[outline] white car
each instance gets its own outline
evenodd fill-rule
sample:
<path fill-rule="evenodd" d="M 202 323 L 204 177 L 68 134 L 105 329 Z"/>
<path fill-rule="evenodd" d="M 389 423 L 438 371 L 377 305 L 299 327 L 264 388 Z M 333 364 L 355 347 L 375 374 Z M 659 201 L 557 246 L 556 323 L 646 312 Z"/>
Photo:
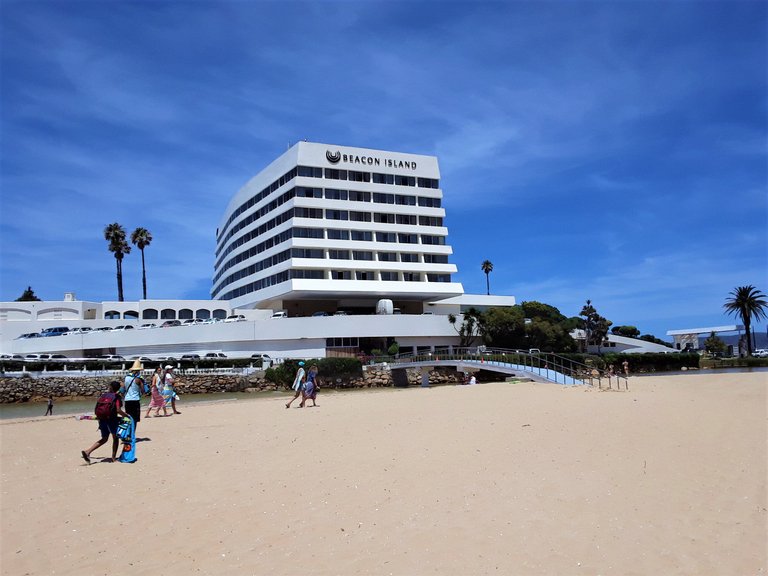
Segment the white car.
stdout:
<path fill-rule="evenodd" d="M 755 357 L 761 358 L 768 357 L 768 349 L 758 349 L 754 350 L 753 355 Z"/>
<path fill-rule="evenodd" d="M 141 330 L 148 329 L 156 328 L 157 326 L 156 324 L 152 323 L 147 323 L 139 326 L 137 329 Z"/>
<path fill-rule="evenodd" d="M 203 320 L 195 318 L 191 319 L 188 319 L 183 321 L 181 325 L 184 326 L 189 326 L 193 325 L 202 324 Z"/>
<path fill-rule="evenodd" d="M 245 316 L 243 315 L 231 315 L 224 319 L 224 323 L 239 322 L 246 321 Z"/>
<path fill-rule="evenodd" d="M 132 330 L 135 328 L 131 325 L 121 325 L 115 327 L 110 330 L 113 331 L 121 331 Z"/>

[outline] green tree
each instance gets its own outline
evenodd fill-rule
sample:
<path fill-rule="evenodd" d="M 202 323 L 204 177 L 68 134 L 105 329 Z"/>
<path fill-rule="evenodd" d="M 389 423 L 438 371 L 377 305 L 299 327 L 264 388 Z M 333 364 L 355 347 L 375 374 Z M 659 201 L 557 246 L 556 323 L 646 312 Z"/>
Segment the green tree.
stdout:
<path fill-rule="evenodd" d="M 527 348 L 526 343 L 525 319 L 522 307 L 518 305 L 510 307 L 491 307 L 484 314 L 484 343 L 499 348 L 520 349 Z"/>
<path fill-rule="evenodd" d="M 118 301 L 124 302 L 122 278 L 122 263 L 124 256 L 130 253 L 131 249 L 130 245 L 126 242 L 126 234 L 125 230 L 120 224 L 115 222 L 105 227 L 104 232 L 104 237 L 108 244 L 108 250 L 113 253 L 116 261 L 118 293 Z"/>
<path fill-rule="evenodd" d="M 526 318 L 545 320 L 552 323 L 559 324 L 567 320 L 567 319 L 556 307 L 536 301 L 529 301 L 527 302 L 522 302 L 521 306 Z"/>
<path fill-rule="evenodd" d="M 33 301 L 41 301 L 41 299 L 36 296 L 30 285 L 24 291 L 20 297 L 14 300 L 18 302 Z"/>
<path fill-rule="evenodd" d="M 483 313 L 473 307 L 471 307 L 463 313 L 463 319 L 458 328 L 456 326 L 458 319 L 456 315 L 452 314 L 448 314 L 448 320 L 454 328 L 459 336 L 460 340 L 459 347 L 470 347 L 483 333 L 484 320 Z"/>
<path fill-rule="evenodd" d="M 750 335 L 751 325 L 753 317 L 756 321 L 767 318 L 768 302 L 766 295 L 752 285 L 738 287 L 731 291 L 729 296 L 726 300 L 724 307 L 727 313 L 740 318 L 744 326 L 746 334 L 747 351 L 749 356 L 752 356 L 753 349 L 752 340 Z"/>
<path fill-rule="evenodd" d="M 632 338 L 638 338 L 640 335 L 640 331 L 636 326 L 615 326 L 611 328 L 611 334 Z"/>
<path fill-rule="evenodd" d="M 726 344 L 723 340 L 716 336 L 715 332 L 713 331 L 704 343 L 705 350 L 709 353 L 713 355 L 721 355 L 725 352 L 726 348 Z"/>
<path fill-rule="evenodd" d="M 146 228 L 139 227 L 134 230 L 131 235 L 131 243 L 138 247 L 141 252 L 142 268 L 142 276 L 143 298 L 147 300 L 147 295 L 146 274 L 144 249 L 151 244 L 152 239 L 152 235 Z"/>
<path fill-rule="evenodd" d="M 598 348 L 598 353 L 600 353 L 602 344 L 606 341 L 608 332 L 612 322 L 599 315 L 596 310 L 592 305 L 590 300 L 587 300 L 585 305 L 580 313 L 583 318 L 583 327 L 585 331 L 585 347 L 595 344 Z"/>
<path fill-rule="evenodd" d="M 487 296 L 490 293 L 489 288 L 489 275 L 493 270 L 493 266 L 492 262 L 488 260 L 484 260 L 481 265 L 481 270 L 485 273 L 486 277 L 487 289 Z"/>

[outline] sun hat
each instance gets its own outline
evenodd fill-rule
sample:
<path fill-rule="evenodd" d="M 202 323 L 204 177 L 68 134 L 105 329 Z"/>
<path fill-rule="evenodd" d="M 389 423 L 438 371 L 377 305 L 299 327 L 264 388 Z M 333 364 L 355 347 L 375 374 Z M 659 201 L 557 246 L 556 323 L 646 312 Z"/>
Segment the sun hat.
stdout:
<path fill-rule="evenodd" d="M 143 370 L 143 365 L 140 360 L 136 359 L 133 364 L 129 370 L 129 371 L 133 372 L 134 371 L 139 371 Z"/>
<path fill-rule="evenodd" d="M 173 366 L 171 365 L 166 365 L 165 368 L 166 370 L 173 369 Z"/>

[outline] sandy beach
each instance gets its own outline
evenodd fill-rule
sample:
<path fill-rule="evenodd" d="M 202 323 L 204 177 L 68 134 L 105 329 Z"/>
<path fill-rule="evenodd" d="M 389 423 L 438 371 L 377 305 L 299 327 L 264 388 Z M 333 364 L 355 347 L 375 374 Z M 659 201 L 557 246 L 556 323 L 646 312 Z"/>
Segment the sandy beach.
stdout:
<path fill-rule="evenodd" d="M 62 416 L 0 422 L 2 575 L 75 574 L 376 574 L 741 575 L 764 574 L 768 568 L 768 504 L 766 500 L 768 416 L 766 373 L 702 374 L 631 378 L 629 392 L 526 383 L 321 394 L 316 408 L 286 410 L 281 399 L 180 406 L 183 415 L 141 420 L 136 464 L 99 462 L 109 455 L 109 444 L 94 453 L 94 465 L 85 465 L 79 454 L 98 438 L 95 423 Z"/>

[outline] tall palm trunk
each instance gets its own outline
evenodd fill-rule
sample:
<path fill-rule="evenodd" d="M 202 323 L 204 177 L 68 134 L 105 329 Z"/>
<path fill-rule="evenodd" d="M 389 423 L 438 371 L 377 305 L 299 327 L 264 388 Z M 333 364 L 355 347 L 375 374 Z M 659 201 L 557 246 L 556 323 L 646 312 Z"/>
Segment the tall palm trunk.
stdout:
<path fill-rule="evenodd" d="M 116 258 L 117 266 L 117 273 L 118 295 L 118 301 L 123 302 L 124 300 L 123 288 L 122 265 L 122 258 Z"/>
<path fill-rule="evenodd" d="M 489 274 L 490 273 L 486 272 L 486 276 L 487 290 L 487 295 L 489 295 Z"/>
<path fill-rule="evenodd" d="M 144 249 L 141 247 L 142 270 L 142 277 L 143 293 L 143 297 L 145 301 L 147 298 L 146 271 L 145 270 Z"/>

